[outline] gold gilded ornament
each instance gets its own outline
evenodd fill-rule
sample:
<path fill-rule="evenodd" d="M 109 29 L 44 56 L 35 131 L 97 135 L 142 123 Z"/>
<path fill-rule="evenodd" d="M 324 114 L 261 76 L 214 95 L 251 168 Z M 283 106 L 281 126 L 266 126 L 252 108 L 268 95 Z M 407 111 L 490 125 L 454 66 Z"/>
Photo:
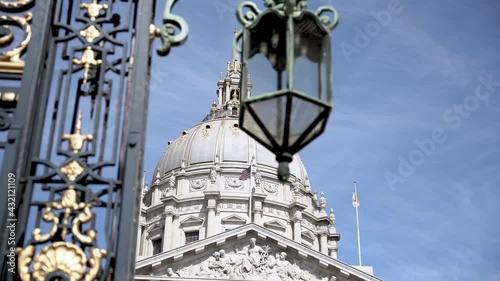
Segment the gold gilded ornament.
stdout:
<path fill-rule="evenodd" d="M 90 42 L 94 41 L 95 39 L 96 38 L 101 35 L 101 34 L 97 28 L 93 25 L 91 25 L 84 30 L 80 31 L 80 35 L 86 38 L 87 41 Z"/>
<path fill-rule="evenodd" d="M 79 152 L 82 148 L 85 141 L 89 141 L 93 140 L 93 136 L 89 134 L 85 135 L 82 135 L 81 132 L 82 117 L 82 113 L 80 110 L 78 117 L 75 128 L 75 133 L 73 134 L 65 134 L 61 137 L 63 141 L 69 140 L 69 147 L 75 154 Z"/>
<path fill-rule="evenodd" d="M 108 5 L 104 4 L 98 4 L 98 0 L 92 0 L 92 3 L 84 3 L 80 5 L 80 8 L 87 9 L 87 13 L 90 19 L 94 21 L 100 15 L 100 11 L 103 10 L 108 9 Z"/>
<path fill-rule="evenodd" d="M 73 63 L 77 64 L 78 65 L 83 65 L 84 71 L 84 78 L 83 83 L 86 84 L 88 79 L 88 74 L 90 70 L 91 66 L 97 66 L 101 64 L 103 60 L 97 59 L 96 61 L 95 57 L 95 53 L 91 46 L 87 46 L 85 50 L 83 51 L 81 59 L 73 59 Z"/>
<path fill-rule="evenodd" d="M 56 242 L 43 248 L 35 257 L 33 261 L 33 268 L 32 275 L 36 281 L 44 281 L 49 274 L 53 272 L 60 271 L 66 274 L 69 278 L 69 280 L 73 281 L 81 280 L 85 272 L 86 268 L 87 258 L 82 249 L 73 244 L 66 242 Z"/>
<path fill-rule="evenodd" d="M 21 59 L 21 55 L 25 52 L 28 45 L 31 39 L 31 35 L 32 33 L 30 23 L 32 19 L 32 14 L 28 12 L 22 16 L 6 15 L 0 15 L 1 21 L 21 27 L 24 32 L 24 37 L 20 43 L 12 48 L 8 48 L 13 41 L 15 36 L 13 30 L 7 25 L 3 25 L 4 29 L 10 32 L 10 33 L 0 38 L 0 45 L 5 51 L 0 52 L 0 72 L 11 73 L 22 73 L 25 66 L 25 61 Z M 1 4 L 6 4 L 2 0 Z"/>
<path fill-rule="evenodd" d="M 75 160 L 73 160 L 61 168 L 61 172 L 65 174 L 69 179 L 69 180 L 74 181 L 84 170 L 82 166 Z"/>

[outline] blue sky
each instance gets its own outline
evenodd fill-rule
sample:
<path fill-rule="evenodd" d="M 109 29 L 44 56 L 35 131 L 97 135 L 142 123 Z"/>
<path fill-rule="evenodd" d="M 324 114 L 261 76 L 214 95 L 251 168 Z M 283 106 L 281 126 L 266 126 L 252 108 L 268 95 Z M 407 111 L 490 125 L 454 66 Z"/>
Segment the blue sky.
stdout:
<path fill-rule="evenodd" d="M 325 133 L 300 153 L 310 176 L 312 188 L 326 193 L 328 208 L 334 207 L 337 219 L 337 230 L 343 235 L 339 245 L 339 259 L 350 264 L 357 264 L 355 210 L 351 203 L 354 178 L 358 183 L 363 264 L 374 266 L 376 275 L 386 280 L 405 281 L 422 280 L 431 281 L 500 280 L 500 226 L 497 218 L 500 214 L 500 140 L 498 130 L 500 126 L 500 60 L 497 51 L 500 46 L 499 19 L 500 2 L 492 1 L 443 0 L 439 1 L 383 0 L 309 1 L 310 8 L 333 4 L 341 15 L 340 24 L 332 33 L 335 106 Z M 168 57 L 155 57 L 153 61 L 145 167 L 148 180 L 152 177 L 155 166 L 168 141 L 174 139 L 184 130 L 200 122 L 207 113 L 213 100 L 220 70 L 225 72 L 226 63 L 231 55 L 233 29 L 240 26 L 235 17 L 236 0 L 184 0 L 175 5 L 173 12 L 187 20 L 190 29 L 187 44 L 172 50 Z M 161 22 L 159 9 L 157 24 Z"/>

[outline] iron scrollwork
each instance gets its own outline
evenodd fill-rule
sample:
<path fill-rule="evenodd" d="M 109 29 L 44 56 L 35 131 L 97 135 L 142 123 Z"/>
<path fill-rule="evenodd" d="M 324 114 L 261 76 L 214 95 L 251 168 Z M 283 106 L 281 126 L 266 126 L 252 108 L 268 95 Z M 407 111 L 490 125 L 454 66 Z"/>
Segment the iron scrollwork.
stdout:
<path fill-rule="evenodd" d="M 26 64 L 25 59 L 25 54 L 32 37 L 31 23 L 32 19 L 32 10 L 35 0 L 0 0 L 0 48 L 3 48 L 0 52 L 0 82 L 9 81 L 0 85 L 0 150 L 5 149 L 7 142 L 7 137 L 12 125 L 14 115 L 19 97 L 19 88 L 16 82 L 20 82 Z"/>
<path fill-rule="evenodd" d="M 244 27 L 248 27 L 260 16 L 268 11 L 273 11 L 282 16 L 286 16 L 297 17 L 306 9 L 308 5 L 306 0 L 264 0 L 264 6 L 270 10 L 263 12 L 259 10 L 255 3 L 247 1 L 241 3 L 237 10 L 237 18 Z M 339 15 L 336 9 L 331 6 L 323 6 L 318 8 L 315 13 L 327 30 L 333 30 L 337 25 L 339 21 Z M 332 18 L 328 17 L 327 13 L 332 13 Z M 235 42 L 239 40 L 239 36 L 235 41 Z"/>
<path fill-rule="evenodd" d="M 52 36 L 48 58 L 54 66 L 40 85 L 46 87 L 47 108 L 37 116 L 51 121 L 38 123 L 43 127 L 43 138 L 36 140 L 43 149 L 32 154 L 29 160 L 32 166 L 27 183 L 34 195 L 27 196 L 26 213 L 37 218 L 34 226 L 24 232 L 32 235 L 20 239 L 16 249 L 18 278 L 24 281 L 33 280 L 128 280 L 122 273 L 132 270 L 119 268 L 120 251 L 116 245 L 118 229 L 103 226 L 126 224 L 120 220 L 120 205 L 124 204 L 123 176 L 118 171 L 123 168 L 120 161 L 121 151 L 128 149 L 121 145 L 121 137 L 127 129 L 127 96 L 132 70 L 148 72 L 131 67 L 135 34 L 139 33 L 136 19 L 139 5 L 146 6 L 145 1 L 127 0 L 80 0 L 74 6 L 68 1 L 55 1 L 54 14 L 51 22 Z M 40 196 L 45 193 L 43 201 L 35 201 L 31 196 Z M 104 235 L 97 237 L 98 228 Z"/>
<path fill-rule="evenodd" d="M 0 72 L 0 78 L 17 79 L 22 86 L 0 87 L 0 132 L 10 131 L 6 142 L 0 141 L 0 149 L 9 147 L 7 166 L 1 173 L 13 170 L 20 171 L 17 187 L 16 215 L 18 220 L 16 231 L 15 252 L 17 256 L 16 273 L 8 270 L 4 262 L 0 267 L 0 280 L 51 280 L 130 280 L 134 269 L 129 266 L 133 256 L 131 247 L 117 247 L 119 243 L 131 245 L 135 242 L 133 214 L 134 208 L 119 208 L 134 204 L 139 195 L 130 187 L 138 182 L 139 174 L 132 175 L 141 169 L 144 143 L 139 138 L 144 134 L 141 120 L 145 120 L 148 104 L 138 95 L 148 89 L 150 52 L 146 49 L 153 37 L 161 37 L 162 45 L 157 52 L 166 56 L 171 46 L 182 45 L 187 39 L 188 25 L 181 17 L 170 14 L 176 0 L 166 0 L 162 28 L 149 26 L 153 19 L 153 1 L 121 0 L 86 0 L 68 1 L 0 0 L 0 11 L 6 15 L 0 15 L 0 25 L 7 26 L 0 30 L 0 44 L 6 52 L 0 54 L 0 69 L 7 64 L 10 72 Z M 29 109 L 26 114 L 13 115 L 16 104 Z M 30 25 L 31 18 L 36 18 L 37 24 Z M 5 218 L 7 214 L 0 210 L 0 217 Z M 36 48 L 29 48 L 33 41 L 37 44 Z M 17 152 L 23 155 L 16 161 Z M 2 239 L 2 246 L 6 246 L 6 239 Z"/>
<path fill-rule="evenodd" d="M 182 45 L 187 39 L 189 28 L 186 22 L 183 18 L 178 16 L 171 13 L 173 6 L 178 0 L 167 0 L 165 5 L 163 17 L 163 26 L 159 30 L 159 35 L 162 42 L 162 46 L 158 47 L 157 51 L 160 56 L 164 56 L 168 55 L 171 47 L 174 46 Z M 179 33 L 175 35 L 176 31 L 175 27 L 179 29 Z"/>
<path fill-rule="evenodd" d="M 339 14 L 335 8 L 331 6 L 324 6 L 317 9 L 316 14 L 320 20 L 327 30 L 332 30 L 338 25 L 339 19 Z M 332 14 L 332 18 L 331 18 L 325 13 L 330 13 Z"/>

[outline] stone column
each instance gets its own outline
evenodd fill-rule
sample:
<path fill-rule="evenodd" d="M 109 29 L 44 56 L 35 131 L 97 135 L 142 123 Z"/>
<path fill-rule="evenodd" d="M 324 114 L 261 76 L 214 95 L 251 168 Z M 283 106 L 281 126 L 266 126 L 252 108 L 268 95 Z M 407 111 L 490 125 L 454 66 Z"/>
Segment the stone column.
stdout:
<path fill-rule="evenodd" d="M 173 250 L 174 249 L 180 246 L 181 246 L 181 242 L 180 228 L 179 216 L 177 215 L 176 214 L 173 218 L 173 222 L 172 235 L 172 242 L 171 246 Z"/>
<path fill-rule="evenodd" d="M 165 215 L 164 233 L 163 238 L 163 243 L 162 252 L 164 252 L 170 250 L 173 243 L 172 242 L 173 237 L 172 235 L 173 227 L 172 229 L 173 217 L 174 213 L 170 210 L 166 210 Z"/>
<path fill-rule="evenodd" d="M 215 207 L 211 207 L 209 208 L 208 208 L 207 227 L 207 237 L 211 236 L 215 234 Z"/>
<path fill-rule="evenodd" d="M 218 103 L 219 105 L 223 105 L 224 103 L 222 99 L 222 86 L 219 86 L 218 89 Z"/>
<path fill-rule="evenodd" d="M 138 232 L 137 234 L 136 251 L 136 256 L 141 256 L 141 252 L 142 238 L 142 227 L 139 222 Z"/>
<path fill-rule="evenodd" d="M 336 242 L 333 242 L 329 247 L 329 256 L 335 259 L 337 259 L 337 255 L 338 249 L 336 245 Z"/>
<path fill-rule="evenodd" d="M 151 238 L 148 236 L 146 239 L 145 247 L 146 246 L 144 257 L 145 256 L 152 256 L 153 249 L 152 244 Z"/>
<path fill-rule="evenodd" d="M 258 225 L 262 226 L 262 210 L 254 210 L 254 223 Z"/>
<path fill-rule="evenodd" d="M 315 238 L 313 242 L 313 249 L 319 252 L 320 250 L 320 242 L 318 238 L 318 235 L 315 235 Z"/>
<path fill-rule="evenodd" d="M 172 249 L 173 244 L 174 244 L 172 240 L 176 237 L 173 236 L 173 229 L 172 225 L 175 214 L 175 208 L 178 202 L 176 197 L 173 193 L 169 193 L 162 197 L 161 201 L 164 205 L 164 216 L 165 214 L 164 228 L 162 246 L 162 252 Z M 169 186 L 172 186 L 171 182 Z"/>
<path fill-rule="evenodd" d="M 263 225 L 262 221 L 263 207 L 263 203 L 267 195 L 262 193 L 255 192 L 253 195 L 254 203 L 253 202 L 254 223 L 261 226 Z"/>
<path fill-rule="evenodd" d="M 207 201 L 207 207 L 208 211 L 207 218 L 207 223 L 206 221 L 207 228 L 206 237 L 212 236 L 212 235 L 216 234 L 217 228 L 220 227 L 220 222 L 219 224 L 216 220 L 216 210 L 218 198 L 220 197 L 220 192 L 216 191 L 205 191 L 204 194 Z"/>
<path fill-rule="evenodd" d="M 337 259 L 338 248 L 337 247 L 337 243 L 340 239 L 340 234 L 338 233 L 336 233 L 335 227 L 332 226 L 329 231 L 327 235 L 328 245 L 329 255 L 333 258 Z"/>
<path fill-rule="evenodd" d="M 292 216 L 291 220 L 293 224 L 293 240 L 299 243 L 301 243 L 302 227 L 301 228 L 302 216 L 302 211 L 308 206 L 304 204 L 304 203 L 296 201 L 291 204 L 291 208 L 290 208 Z"/>
<path fill-rule="evenodd" d="M 300 213 L 300 217 L 296 216 L 293 221 L 293 240 L 297 242 L 297 243 L 301 243 L 301 233 L 302 233 L 301 229 L 301 224 L 302 218 Z"/>
<path fill-rule="evenodd" d="M 319 233 L 320 237 L 320 250 L 322 254 L 328 255 L 328 249 L 327 232 L 325 231 L 323 231 Z"/>

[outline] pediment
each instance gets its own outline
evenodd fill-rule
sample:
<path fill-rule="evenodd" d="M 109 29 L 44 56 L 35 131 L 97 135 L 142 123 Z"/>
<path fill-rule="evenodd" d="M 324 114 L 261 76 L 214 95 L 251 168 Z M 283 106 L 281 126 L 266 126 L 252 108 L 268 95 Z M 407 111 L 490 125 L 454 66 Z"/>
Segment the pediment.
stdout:
<path fill-rule="evenodd" d="M 237 215 L 231 215 L 222 219 L 221 221 L 224 223 L 239 224 L 243 224 L 247 222 L 247 220 Z"/>
<path fill-rule="evenodd" d="M 311 240 L 314 240 L 315 238 L 314 234 L 310 231 L 303 231 L 302 234 L 302 236 L 307 238 Z"/>
<path fill-rule="evenodd" d="M 180 222 L 180 225 L 200 225 L 202 224 L 204 220 L 200 218 L 194 216 L 190 216 Z"/>
<path fill-rule="evenodd" d="M 282 236 L 272 231 L 252 223 L 195 242 L 136 262 L 136 280 L 250 280 L 273 281 L 329 281 L 334 280 L 341 281 L 354 280 L 380 281 L 382 280 L 319 252 Z"/>
<path fill-rule="evenodd" d="M 152 232 L 158 230 L 163 229 L 163 225 L 160 221 L 156 221 L 158 222 L 154 223 L 147 227 L 146 231 L 148 232 Z"/>
<path fill-rule="evenodd" d="M 284 230 L 286 229 L 286 225 L 277 220 L 271 220 L 273 221 L 265 222 L 264 225 L 267 228 L 272 228 L 277 229 Z"/>

